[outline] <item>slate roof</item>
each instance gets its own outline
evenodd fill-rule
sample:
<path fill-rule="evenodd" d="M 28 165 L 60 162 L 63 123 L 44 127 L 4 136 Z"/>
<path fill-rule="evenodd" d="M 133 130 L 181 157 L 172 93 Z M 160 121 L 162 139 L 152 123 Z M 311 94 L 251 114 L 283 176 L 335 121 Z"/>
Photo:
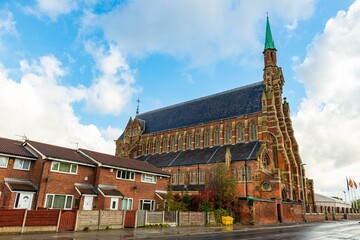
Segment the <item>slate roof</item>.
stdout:
<path fill-rule="evenodd" d="M 74 149 L 57 146 L 38 142 L 27 140 L 29 141 L 25 141 L 35 148 L 40 152 L 47 157 L 51 158 L 55 158 L 61 160 L 66 160 L 96 166 L 96 164 L 92 161 L 86 158 L 81 155 Z"/>
<path fill-rule="evenodd" d="M 231 161 L 236 161 L 253 160 L 257 158 L 262 142 L 258 140 L 259 141 L 254 141 L 229 145 L 217 146 L 199 149 L 187 150 L 169 153 L 162 153 L 151 155 L 145 155 L 137 157 L 136 159 L 141 161 L 145 161 L 152 164 L 157 167 L 161 168 L 165 167 L 182 166 L 202 164 L 221 162 L 225 162 L 225 153 L 227 148 L 229 148 L 231 153 Z"/>
<path fill-rule="evenodd" d="M 171 185 L 171 190 L 174 191 L 200 191 L 205 189 L 205 185 L 201 184 L 197 185 L 196 184 L 193 184 L 189 185 Z"/>
<path fill-rule="evenodd" d="M 37 158 L 29 152 L 22 146 L 23 142 L 20 141 L 3 138 L 0 138 L 0 155 L 1 153 L 5 154 L 19 156 L 29 158 L 33 158 L 35 161 Z"/>
<path fill-rule="evenodd" d="M 197 99 L 167 107 L 144 113 L 138 115 L 138 118 L 145 121 L 145 128 L 143 134 L 151 133 L 204 123 L 255 113 L 261 112 L 262 108 L 261 100 L 263 91 L 265 90 L 265 85 L 262 81 L 254 84 L 249 85 Z M 122 134 L 119 139 L 123 138 Z"/>
<path fill-rule="evenodd" d="M 96 152 L 84 149 L 78 149 L 82 152 L 96 161 L 104 165 L 105 165 L 122 168 L 135 170 L 153 173 L 164 175 L 169 175 L 169 174 L 156 167 L 149 163 L 142 161 L 134 160 L 126 158 L 114 156 L 112 155 Z"/>

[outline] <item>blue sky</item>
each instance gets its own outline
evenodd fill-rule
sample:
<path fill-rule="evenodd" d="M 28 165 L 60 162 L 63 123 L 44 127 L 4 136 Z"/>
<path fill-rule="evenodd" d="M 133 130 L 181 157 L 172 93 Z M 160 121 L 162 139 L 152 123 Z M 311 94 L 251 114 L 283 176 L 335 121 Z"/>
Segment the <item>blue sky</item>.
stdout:
<path fill-rule="evenodd" d="M 83 147 L 111 153 L 115 152 L 114 140 L 120 135 L 130 116 L 135 116 L 137 98 L 141 99 L 140 112 L 147 111 L 241 86 L 262 80 L 264 37 L 267 11 L 269 15 L 274 40 L 278 51 L 278 65 L 282 67 L 285 78 L 284 94 L 290 103 L 294 127 L 299 144 L 303 161 L 307 163 L 307 174 L 315 179 L 316 191 L 330 195 L 343 196 L 345 175 L 360 180 L 359 172 L 360 166 L 357 159 L 360 155 L 357 140 L 360 135 L 357 124 L 360 119 L 359 83 L 360 29 L 360 1 L 346 0 L 298 0 L 248 1 L 244 0 L 208 1 L 154 1 L 38 0 L 34 1 L 1 1 L 0 6 L 0 110 L 2 114 L 0 129 L 2 137 L 16 138 L 24 134 L 31 139 L 75 148 L 74 141 Z"/>

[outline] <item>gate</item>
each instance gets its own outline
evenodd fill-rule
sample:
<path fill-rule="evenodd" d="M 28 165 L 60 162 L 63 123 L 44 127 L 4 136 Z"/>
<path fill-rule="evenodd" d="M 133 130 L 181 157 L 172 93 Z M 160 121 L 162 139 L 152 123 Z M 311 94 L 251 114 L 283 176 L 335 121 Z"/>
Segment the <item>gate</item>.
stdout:
<path fill-rule="evenodd" d="M 75 210 L 62 210 L 61 212 L 59 228 L 59 231 L 74 231 L 75 229 L 76 215 L 77 211 Z"/>
<path fill-rule="evenodd" d="M 136 226 L 136 221 L 137 211 L 135 210 L 126 210 L 125 213 L 125 218 L 124 227 L 131 228 L 135 228 Z"/>

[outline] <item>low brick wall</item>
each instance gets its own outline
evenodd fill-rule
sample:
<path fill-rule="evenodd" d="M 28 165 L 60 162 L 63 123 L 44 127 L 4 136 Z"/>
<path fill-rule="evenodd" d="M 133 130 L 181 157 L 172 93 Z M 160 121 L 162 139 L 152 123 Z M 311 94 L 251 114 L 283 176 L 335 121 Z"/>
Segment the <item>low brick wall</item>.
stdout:
<path fill-rule="evenodd" d="M 309 222 L 316 222 L 325 221 L 326 219 L 326 217 L 324 213 L 307 213 L 305 216 L 306 221 Z"/>
<path fill-rule="evenodd" d="M 297 223 L 302 222 L 304 221 L 303 214 L 303 209 L 301 203 L 289 203 L 285 202 L 282 204 L 283 208 L 283 222 L 288 223 Z"/>

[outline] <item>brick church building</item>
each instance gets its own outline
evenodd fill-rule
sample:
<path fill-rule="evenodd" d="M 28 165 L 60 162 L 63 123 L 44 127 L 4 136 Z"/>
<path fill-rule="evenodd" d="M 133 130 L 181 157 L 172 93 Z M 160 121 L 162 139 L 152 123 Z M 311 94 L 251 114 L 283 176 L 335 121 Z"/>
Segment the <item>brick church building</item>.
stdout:
<path fill-rule="evenodd" d="M 137 114 L 134 119 L 130 118 L 124 132 L 116 142 L 116 155 L 128 157 L 147 162 L 161 168 L 171 175 L 171 188 L 176 192 L 184 192 L 195 193 L 204 188 L 206 183 L 206 175 L 214 164 L 220 162 L 227 162 L 238 180 L 237 189 L 237 196 L 243 206 L 242 211 L 243 215 L 242 222 L 260 223 L 291 222 L 302 221 L 302 214 L 304 210 L 301 205 L 304 194 L 306 206 L 312 208 L 314 203 L 313 181 L 306 178 L 305 170 L 301 159 L 290 116 L 290 108 L 288 103 L 282 95 L 284 83 L 283 71 L 277 64 L 277 51 L 273 40 L 269 23 L 267 18 L 265 39 L 263 80 L 259 82 L 148 112 Z"/>

